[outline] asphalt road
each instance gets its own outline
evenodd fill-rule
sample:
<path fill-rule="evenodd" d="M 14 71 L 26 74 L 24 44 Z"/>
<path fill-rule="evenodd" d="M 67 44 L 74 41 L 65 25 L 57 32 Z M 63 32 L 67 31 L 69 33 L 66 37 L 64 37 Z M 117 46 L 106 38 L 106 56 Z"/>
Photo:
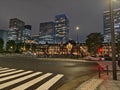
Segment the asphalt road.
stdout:
<path fill-rule="evenodd" d="M 47 81 L 51 78 L 57 75 L 62 77 L 59 80 L 49 88 L 49 90 L 55 90 L 64 84 L 81 76 L 87 75 L 94 72 L 98 72 L 96 70 L 96 68 L 98 64 L 95 62 L 83 62 L 77 61 L 71 60 L 73 61 L 69 61 L 61 60 L 63 61 L 57 60 L 41 59 L 29 57 L 0 57 L 0 67 L 2 68 L 6 68 L 20 70 L 29 71 L 38 72 L 42 72 L 42 76 L 43 75 L 47 73 L 51 73 L 50 74 L 52 73 L 52 75 L 44 80 L 42 80 L 42 82 L 37 83 L 34 85 L 32 85 L 28 88 L 25 90 L 33 90 Z M 14 85 L 9 86 L 4 88 L 3 90 L 12 89 L 12 88 L 20 85 L 24 83 L 25 83 L 25 81 L 22 82 L 20 84 L 20 82 Z M 2 82 L 0 82 L 0 84 L 3 84 L 7 82 L 12 79 L 7 80 Z M 40 76 L 35 76 L 37 77 L 33 77 L 33 79 L 34 79 Z M 0 78 L 5 78 L 3 77 L 5 76 L 1 77 Z M 4 74 L 2 73 L 0 72 L 0 74 Z M 26 83 L 27 82 L 29 81 L 26 81 Z M 9 78 L 9 75 L 8 76 Z"/>

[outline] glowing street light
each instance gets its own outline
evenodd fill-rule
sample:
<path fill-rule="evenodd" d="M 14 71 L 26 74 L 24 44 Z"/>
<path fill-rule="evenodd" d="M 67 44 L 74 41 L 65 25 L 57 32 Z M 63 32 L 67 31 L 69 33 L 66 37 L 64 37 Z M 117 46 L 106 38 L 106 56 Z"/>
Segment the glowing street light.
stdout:
<path fill-rule="evenodd" d="M 79 26 L 76 26 L 76 29 L 77 33 L 76 31 L 77 37 L 77 44 L 78 42 L 78 30 L 80 29 Z"/>

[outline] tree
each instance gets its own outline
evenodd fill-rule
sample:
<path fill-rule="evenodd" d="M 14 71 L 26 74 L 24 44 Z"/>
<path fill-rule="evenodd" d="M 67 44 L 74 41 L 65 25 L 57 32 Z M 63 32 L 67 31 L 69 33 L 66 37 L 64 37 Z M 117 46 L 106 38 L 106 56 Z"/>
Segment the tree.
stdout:
<path fill-rule="evenodd" d="M 18 53 L 22 53 L 23 51 L 24 43 L 16 43 L 16 51 L 14 52 Z"/>
<path fill-rule="evenodd" d="M 86 40 L 86 44 L 88 48 L 88 50 L 92 55 L 96 55 L 96 53 L 97 53 L 99 48 L 102 46 L 103 38 L 102 34 L 100 33 L 92 33 L 88 35 Z"/>
<path fill-rule="evenodd" d="M 15 52 L 16 48 L 16 45 L 14 40 L 9 40 L 6 45 L 7 51 L 11 52 Z"/>
<path fill-rule="evenodd" d="M 4 42 L 2 38 L 0 38 L 0 52 L 4 51 L 3 50 L 3 48 Z"/>

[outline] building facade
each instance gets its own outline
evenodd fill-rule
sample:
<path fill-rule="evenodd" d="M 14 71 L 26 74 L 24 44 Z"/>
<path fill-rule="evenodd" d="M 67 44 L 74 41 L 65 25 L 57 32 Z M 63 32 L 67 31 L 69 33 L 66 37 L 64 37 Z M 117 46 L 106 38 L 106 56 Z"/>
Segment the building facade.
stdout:
<path fill-rule="evenodd" d="M 104 43 L 110 43 L 111 41 L 111 34 L 110 21 L 110 12 L 109 11 L 105 11 L 103 16 L 104 28 L 103 27 L 104 31 Z M 112 12 L 114 12 L 114 25 L 115 35 L 115 39 L 120 31 L 120 8 L 118 9 L 116 9 Z M 116 41 L 117 43 L 117 38 Z"/>
<path fill-rule="evenodd" d="M 64 14 L 59 14 L 61 15 L 56 15 L 55 18 L 55 41 L 56 43 L 60 43 L 63 42 L 63 43 L 67 42 L 69 37 L 68 38 L 69 34 L 69 21 L 68 17 Z"/>
<path fill-rule="evenodd" d="M 40 37 L 39 38 L 40 42 L 39 43 L 43 44 L 48 43 L 53 44 L 55 41 L 54 37 L 55 39 L 55 30 L 54 26 L 55 26 L 54 22 L 43 22 L 45 23 L 40 23 L 40 28 L 39 33 Z"/>
<path fill-rule="evenodd" d="M 4 42 L 3 48 L 5 51 L 6 47 L 6 44 L 8 40 L 8 30 L 0 29 L 0 38 L 2 38 Z"/>
<path fill-rule="evenodd" d="M 81 57 L 89 55 L 88 54 L 88 50 L 87 46 L 83 44 L 79 44 L 79 47 L 76 43 L 76 45 L 70 44 L 72 43 L 68 43 L 66 44 L 42 44 L 36 45 L 36 47 L 35 51 L 36 55 L 41 57 L 43 55 L 47 56 L 45 55 L 52 57 L 62 55 L 65 57 L 67 57 L 64 55 L 68 55 L 69 57 L 69 55 Z M 60 58 L 62 58 L 61 56 Z"/>
<path fill-rule="evenodd" d="M 12 18 L 14 19 L 10 19 L 9 24 L 9 29 L 8 38 L 9 40 L 13 40 L 17 42 L 22 40 L 22 32 L 24 28 L 25 23 L 22 21 L 16 18 Z"/>
<path fill-rule="evenodd" d="M 23 30 L 22 33 L 22 41 L 24 42 L 26 40 L 30 40 L 31 38 L 31 25 L 25 25 Z"/>

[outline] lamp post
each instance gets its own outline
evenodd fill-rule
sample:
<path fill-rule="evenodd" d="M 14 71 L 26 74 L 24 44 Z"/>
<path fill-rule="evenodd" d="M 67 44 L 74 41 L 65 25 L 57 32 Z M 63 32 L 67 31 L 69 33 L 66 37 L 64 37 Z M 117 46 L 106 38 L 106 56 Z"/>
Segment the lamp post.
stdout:
<path fill-rule="evenodd" d="M 79 45 L 78 34 L 78 30 L 80 29 L 79 26 L 76 26 L 76 30 L 77 40 L 76 44 L 77 52 L 77 59 L 78 57 L 79 51 L 78 53 L 79 49 Z"/>
<path fill-rule="evenodd" d="M 116 59 L 115 55 L 116 57 L 115 48 L 115 38 L 114 25 L 114 20 L 113 13 L 114 13 L 113 9 L 112 0 L 109 0 L 109 4 L 110 14 L 110 20 L 111 34 L 111 39 L 112 53 L 112 62 L 113 76 L 113 80 L 117 80 L 116 66 Z"/>
<path fill-rule="evenodd" d="M 77 26 L 76 29 L 77 41 L 78 44 L 78 34 L 79 26 Z"/>

